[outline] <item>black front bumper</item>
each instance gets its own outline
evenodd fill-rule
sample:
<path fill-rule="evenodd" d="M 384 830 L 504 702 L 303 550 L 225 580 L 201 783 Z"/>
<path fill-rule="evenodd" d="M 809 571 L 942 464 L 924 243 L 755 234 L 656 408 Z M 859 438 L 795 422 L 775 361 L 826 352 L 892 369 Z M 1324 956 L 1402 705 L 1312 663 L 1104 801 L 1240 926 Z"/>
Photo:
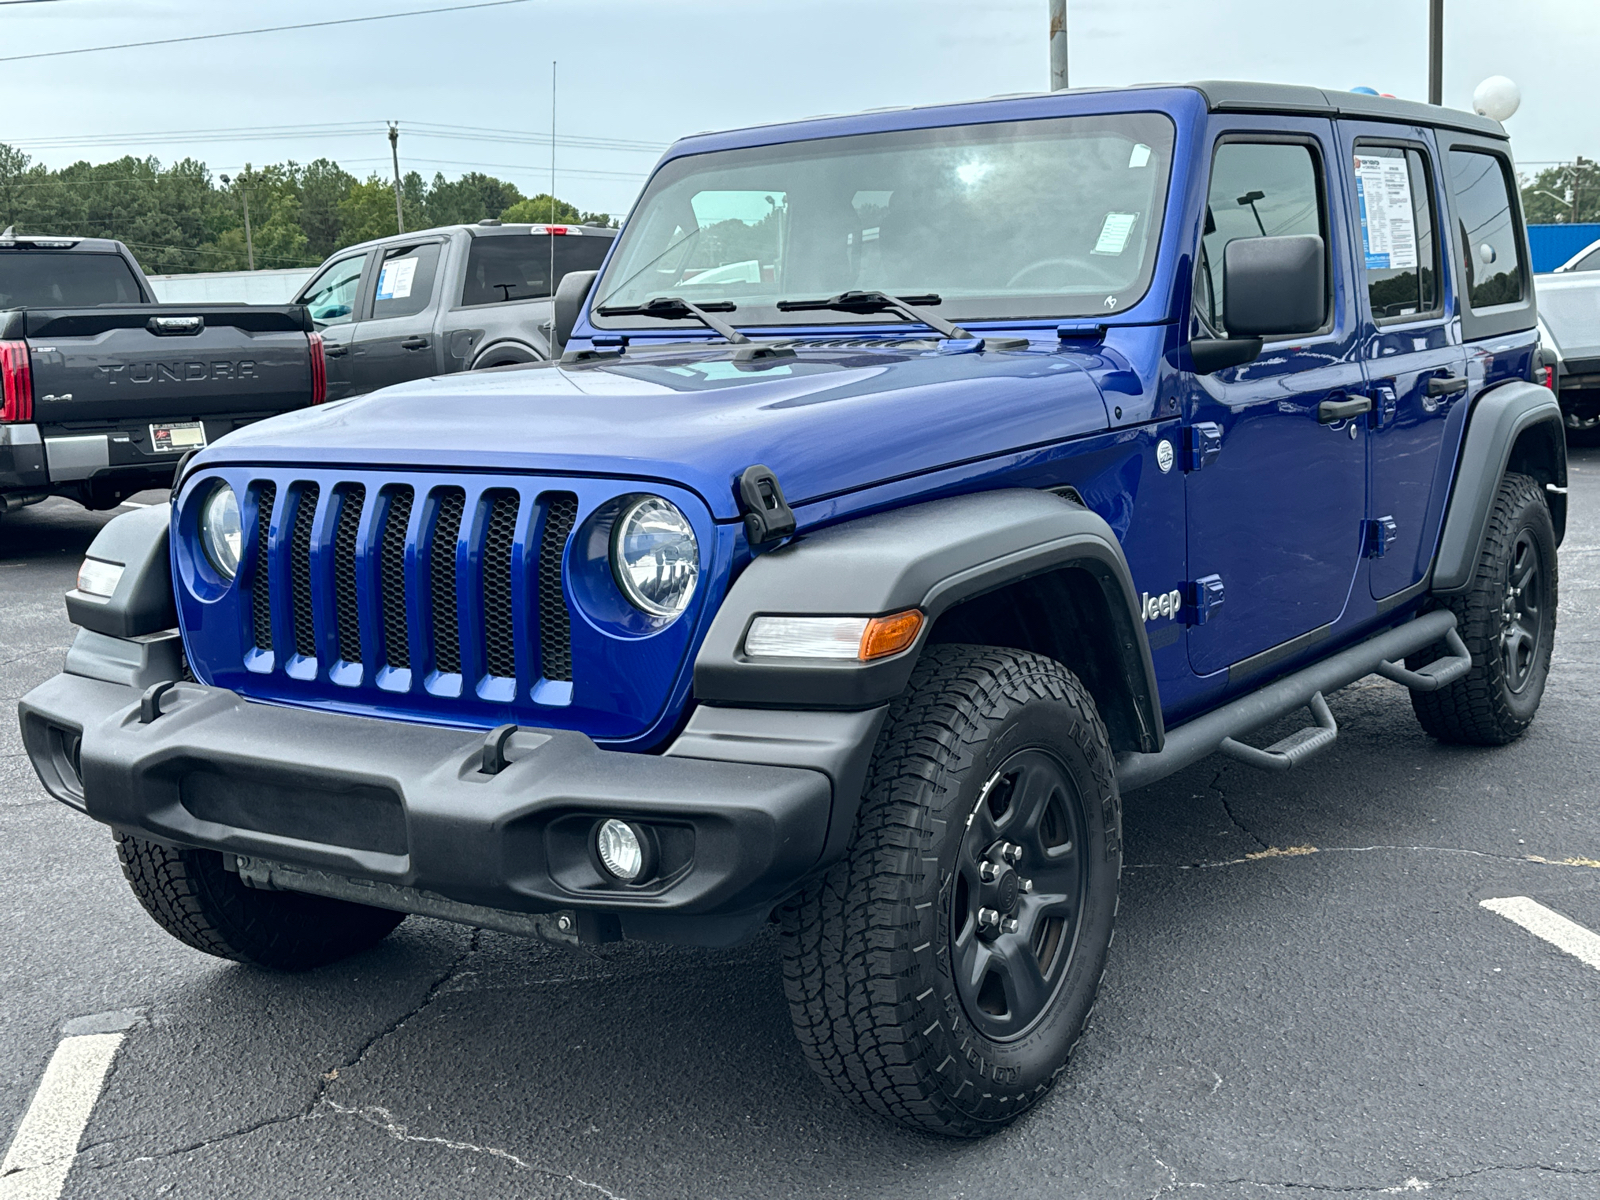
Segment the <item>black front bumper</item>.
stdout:
<path fill-rule="evenodd" d="M 834 782 L 823 768 L 604 751 L 581 733 L 526 729 L 514 736 L 499 774 L 482 773 L 482 732 L 251 703 L 231 691 L 179 682 L 162 698 L 160 715 L 144 724 L 136 688 L 64 673 L 32 690 L 19 704 L 24 743 L 49 793 L 114 828 L 170 844 L 213 849 L 239 858 L 247 876 L 255 859 L 400 889 L 511 913 L 578 912 L 617 921 L 624 936 L 715 944 L 737 941 L 764 920 L 773 905 L 818 867 L 839 834 Z M 625 816 L 652 831 L 660 864 L 656 878 L 635 887 L 606 876 L 592 850 L 593 829 L 606 816 Z M 737 731 L 701 739 L 706 744 L 750 738 Z"/>

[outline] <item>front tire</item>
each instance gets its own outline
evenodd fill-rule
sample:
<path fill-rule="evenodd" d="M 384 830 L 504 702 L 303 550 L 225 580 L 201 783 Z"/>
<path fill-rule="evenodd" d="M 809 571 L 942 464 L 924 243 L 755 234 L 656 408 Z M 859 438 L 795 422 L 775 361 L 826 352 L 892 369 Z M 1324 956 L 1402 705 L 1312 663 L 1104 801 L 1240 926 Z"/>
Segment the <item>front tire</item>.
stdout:
<path fill-rule="evenodd" d="M 249 888 L 236 873 L 226 871 L 220 852 L 195 849 L 176 849 L 118 832 L 114 836 L 123 873 L 142 906 L 165 931 L 192 948 L 222 958 L 282 971 L 304 971 L 336 961 L 376 945 L 404 919 L 404 913 L 300 893 Z"/>
<path fill-rule="evenodd" d="M 1521 736 L 1537 713 L 1547 679 L 1555 634 L 1558 587 L 1556 544 L 1551 516 L 1539 483 L 1526 475 L 1508 474 L 1502 479 L 1486 525 L 1482 549 L 1467 593 L 1446 600 L 1458 619 L 1458 630 L 1475 664 L 1464 678 L 1435 692 L 1411 692 L 1413 708 L 1425 732 L 1446 743 L 1501 746 Z"/>
<path fill-rule="evenodd" d="M 847 857 L 781 912 L 785 981 L 794 1026 L 811 1066 L 837 1091 L 868 1108 L 917 1128 L 954 1136 L 981 1136 L 1014 1120 L 1044 1096 L 1058 1077 L 1089 1018 L 1105 967 L 1115 918 L 1120 867 L 1120 807 L 1110 743 L 1092 698 L 1065 666 L 1039 655 L 1006 649 L 941 644 L 926 650 L 879 741 Z"/>

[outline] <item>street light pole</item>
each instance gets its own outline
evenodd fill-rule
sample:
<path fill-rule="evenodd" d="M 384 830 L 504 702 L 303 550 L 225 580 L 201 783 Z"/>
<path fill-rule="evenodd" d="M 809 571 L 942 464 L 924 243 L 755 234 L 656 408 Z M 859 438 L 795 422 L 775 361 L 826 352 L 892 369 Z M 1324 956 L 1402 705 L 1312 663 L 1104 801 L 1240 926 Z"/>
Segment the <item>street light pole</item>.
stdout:
<path fill-rule="evenodd" d="M 396 208 L 397 232 L 401 234 L 405 233 L 403 221 L 401 177 L 398 166 L 398 122 L 390 122 L 389 127 L 388 138 L 391 146 L 394 180 L 394 192 Z"/>
<path fill-rule="evenodd" d="M 238 180 L 240 192 L 243 203 L 244 222 L 247 244 L 247 261 L 249 270 L 254 272 L 253 251 L 253 245 L 248 200 L 247 182 L 245 174 L 241 174 Z M 224 174 L 219 177 L 224 185 L 229 185 L 231 181 L 228 175 Z"/>
<path fill-rule="evenodd" d="M 1068 37 L 1066 21 L 1066 0 L 1049 0 L 1050 91 L 1063 90 L 1068 87 Z"/>
<path fill-rule="evenodd" d="M 1429 9 L 1429 70 L 1428 95 L 1429 103 L 1442 106 L 1443 41 L 1444 0 L 1430 0 Z"/>

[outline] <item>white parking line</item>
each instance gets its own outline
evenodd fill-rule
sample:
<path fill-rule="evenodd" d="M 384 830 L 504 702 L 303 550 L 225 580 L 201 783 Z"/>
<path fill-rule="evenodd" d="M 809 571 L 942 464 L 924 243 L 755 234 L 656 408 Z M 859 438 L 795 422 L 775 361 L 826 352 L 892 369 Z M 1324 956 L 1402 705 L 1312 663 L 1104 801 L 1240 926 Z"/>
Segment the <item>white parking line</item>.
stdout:
<path fill-rule="evenodd" d="M 71 1022 L 49 1062 L 35 1094 L 0 1165 L 0 1200 L 58 1200 L 85 1128 L 102 1089 L 107 1072 L 129 1026 L 137 1019 L 137 1013 L 110 1013 Z"/>
<path fill-rule="evenodd" d="M 1502 916 L 1594 968 L 1600 971 L 1600 935 L 1527 897 L 1513 896 L 1481 900 L 1481 906 Z"/>

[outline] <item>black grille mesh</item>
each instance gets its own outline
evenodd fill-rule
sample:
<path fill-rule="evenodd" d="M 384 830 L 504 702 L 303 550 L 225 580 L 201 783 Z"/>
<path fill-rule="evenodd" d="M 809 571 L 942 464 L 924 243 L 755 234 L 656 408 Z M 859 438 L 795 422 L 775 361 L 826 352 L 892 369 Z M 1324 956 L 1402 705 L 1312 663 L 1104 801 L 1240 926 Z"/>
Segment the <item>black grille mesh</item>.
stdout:
<path fill-rule="evenodd" d="M 566 541 L 573 527 L 578 508 L 576 495 L 559 491 L 541 496 L 546 510 L 539 552 L 539 632 L 541 673 L 544 678 L 557 681 L 571 681 L 572 665 L 569 615 L 562 588 L 562 562 Z"/>
<path fill-rule="evenodd" d="M 456 550 L 464 509 L 465 496 L 461 489 L 452 488 L 440 491 L 430 554 L 431 607 L 435 668 L 443 674 L 460 674 L 461 663 L 456 584 Z"/>
<path fill-rule="evenodd" d="M 276 497 L 276 484 L 271 481 L 260 484 L 257 494 L 258 515 L 257 520 L 256 563 L 251 588 L 254 645 L 259 649 L 270 651 L 272 647 L 271 610 L 269 571 L 269 536 L 272 513 Z"/>
<path fill-rule="evenodd" d="M 298 655 L 314 657 L 316 653 L 311 581 L 310 552 L 312 529 L 319 497 L 319 485 L 312 483 L 303 486 L 297 498 L 291 545 L 291 576 L 292 582 L 295 648 Z"/>
<path fill-rule="evenodd" d="M 356 578 L 357 534 L 366 495 L 365 486 L 357 485 L 343 492 L 340 502 L 340 513 L 333 541 L 338 648 L 338 655 L 342 661 L 356 663 L 361 661 L 362 653 Z"/>
<path fill-rule="evenodd" d="M 394 668 L 407 669 L 410 665 L 405 579 L 405 562 L 407 531 L 414 499 L 414 490 L 407 485 L 391 490 L 384 518 L 380 550 L 381 600 L 386 663 Z"/>
<path fill-rule="evenodd" d="M 485 533 L 482 559 L 485 657 L 488 674 L 513 679 L 516 666 L 512 610 L 512 555 L 519 501 L 518 493 L 506 491 L 495 493 Z"/>

